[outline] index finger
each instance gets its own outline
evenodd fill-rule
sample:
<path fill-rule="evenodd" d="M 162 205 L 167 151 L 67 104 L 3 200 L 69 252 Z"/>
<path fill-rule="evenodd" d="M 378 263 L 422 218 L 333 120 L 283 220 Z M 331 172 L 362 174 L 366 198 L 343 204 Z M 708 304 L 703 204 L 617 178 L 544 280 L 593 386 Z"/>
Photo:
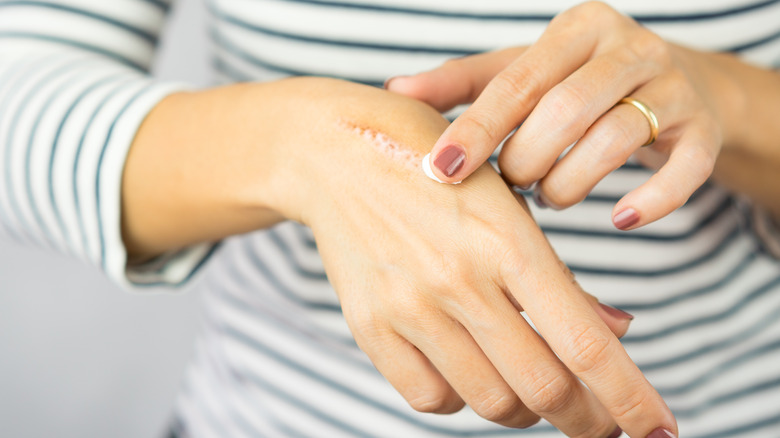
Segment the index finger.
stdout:
<path fill-rule="evenodd" d="M 540 39 L 505 69 L 491 80 L 474 103 L 445 130 L 432 149 L 432 168 L 437 177 L 444 182 L 453 183 L 463 180 L 485 162 L 506 136 L 524 120 L 546 92 L 586 62 L 595 48 L 599 31 L 591 26 L 583 26 L 582 22 L 563 15 L 555 18 Z"/>
<path fill-rule="evenodd" d="M 630 437 L 675 437 L 677 432 L 676 420 L 663 400 L 632 361 L 618 340 L 610 331 L 570 280 L 565 276 L 550 247 L 545 245 L 535 247 L 535 257 L 512 263 L 502 266 L 502 277 L 508 290 L 520 302 L 541 335 L 566 366 L 587 385 L 618 424 Z M 516 266 L 524 266 L 521 273 Z"/>

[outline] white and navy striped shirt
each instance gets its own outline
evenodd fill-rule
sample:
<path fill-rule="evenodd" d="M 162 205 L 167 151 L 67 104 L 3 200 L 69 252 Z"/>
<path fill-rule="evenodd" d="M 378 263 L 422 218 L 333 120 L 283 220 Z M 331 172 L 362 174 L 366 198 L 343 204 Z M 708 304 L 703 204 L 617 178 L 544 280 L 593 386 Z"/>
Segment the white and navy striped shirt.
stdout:
<path fill-rule="evenodd" d="M 523 432 L 494 425 L 466 409 L 449 417 L 416 413 L 378 373 L 352 340 L 308 229 L 293 223 L 225 240 L 220 246 L 197 246 L 165 258 L 164 262 L 128 272 L 120 231 L 120 180 L 126 152 L 141 121 L 161 98 L 187 85 L 158 82 L 147 75 L 156 40 L 169 6 L 165 0 L 0 0 L 0 237 L 75 255 L 97 266 L 122 285 L 133 290 L 176 290 L 185 284 L 205 289 L 205 326 L 178 404 L 177 417 L 181 435 L 199 437 L 309 436 L 313 437 L 370 436 L 404 437 L 497 436 L 550 437 L 561 435 L 545 422 Z M 583 203 L 564 211 L 533 211 L 555 248 L 588 292 L 637 316 L 622 343 L 676 414 L 682 437 L 780 437 L 780 266 L 754 231 L 755 219 L 747 206 L 716 186 L 705 185 L 681 209 L 652 225 L 630 232 L 615 231 L 610 221 L 611 208 L 620 196 L 647 179 L 649 171 L 630 163 L 607 177 Z M 535 41 L 554 14 L 578 2 L 566 0 L 527 1 L 513 0 L 209 0 L 214 67 L 220 82 L 275 79 L 293 75 L 322 75 L 379 85 L 388 77 L 429 69 L 452 57 Z M 610 1 L 667 39 L 697 48 L 734 52 L 765 67 L 780 67 L 780 0 Z"/>

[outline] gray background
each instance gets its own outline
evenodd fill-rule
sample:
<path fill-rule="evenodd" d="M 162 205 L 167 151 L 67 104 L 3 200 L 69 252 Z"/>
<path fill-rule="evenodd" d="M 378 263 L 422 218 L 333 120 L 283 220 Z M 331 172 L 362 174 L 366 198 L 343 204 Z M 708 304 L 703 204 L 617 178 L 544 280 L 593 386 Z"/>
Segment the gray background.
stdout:
<path fill-rule="evenodd" d="M 83 438 L 96 437 L 161 437 L 165 430 L 184 367 L 192 352 L 193 340 L 198 327 L 199 297 L 192 293 L 172 296 L 137 296 L 120 291 L 93 268 L 63 256 L 0 241 L 0 437 L 22 438 L 33 437 Z M 185 80 L 202 85 L 208 83 L 207 58 L 206 13 L 201 0 L 179 0 L 169 23 L 155 70 L 158 76 Z"/>

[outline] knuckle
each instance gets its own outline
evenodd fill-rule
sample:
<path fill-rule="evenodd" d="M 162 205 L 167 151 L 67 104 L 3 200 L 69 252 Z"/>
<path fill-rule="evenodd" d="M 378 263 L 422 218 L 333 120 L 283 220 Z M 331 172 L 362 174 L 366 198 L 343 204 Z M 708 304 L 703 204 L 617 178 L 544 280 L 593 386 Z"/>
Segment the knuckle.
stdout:
<path fill-rule="evenodd" d="M 609 14 L 613 14 L 617 12 L 614 9 L 606 3 L 601 1 L 589 1 L 582 4 L 582 10 L 587 13 L 591 16 L 599 16 Z"/>
<path fill-rule="evenodd" d="M 493 422 L 499 423 L 508 420 L 517 414 L 521 410 L 522 406 L 519 400 L 514 394 L 501 392 L 492 392 L 481 397 L 479 401 L 471 407 L 481 417 Z"/>
<path fill-rule="evenodd" d="M 573 328 L 570 333 L 566 350 L 571 352 L 569 367 L 571 371 L 578 375 L 582 373 L 589 373 L 599 369 L 609 362 L 610 358 L 608 354 L 611 341 L 608 334 L 603 331 L 593 326 L 587 325 Z"/>
<path fill-rule="evenodd" d="M 496 90 L 500 96 L 504 96 L 509 100 L 508 104 L 519 105 L 528 105 L 537 102 L 541 96 L 542 85 L 545 83 L 545 79 L 540 72 L 530 66 L 523 64 L 516 64 L 495 78 L 491 84 Z"/>
<path fill-rule="evenodd" d="M 579 179 L 574 175 L 567 175 L 567 178 L 553 178 L 549 177 L 543 180 L 540 190 L 544 193 L 545 198 L 557 207 L 563 208 L 570 207 L 584 200 L 587 195 L 587 191 L 581 190 L 587 186 L 581 183 L 577 184 L 571 182 Z"/>
<path fill-rule="evenodd" d="M 462 284 L 467 281 L 466 269 L 461 269 L 468 264 L 463 263 L 462 257 L 452 251 L 448 251 L 447 253 L 441 252 L 437 254 L 431 254 L 427 267 L 429 279 L 428 284 L 429 288 L 438 292 L 445 292 L 455 285 Z"/>
<path fill-rule="evenodd" d="M 499 259 L 498 265 L 499 273 L 502 278 L 508 278 L 514 276 L 524 276 L 528 267 L 527 256 L 523 254 L 523 251 L 519 251 L 515 248 L 508 248 L 504 254 Z"/>
<path fill-rule="evenodd" d="M 696 94 L 689 76 L 685 71 L 680 68 L 675 67 L 670 69 L 664 73 L 665 78 L 668 82 L 670 88 L 675 90 L 676 93 L 681 94 L 680 99 L 692 100 L 695 98 Z"/>
<path fill-rule="evenodd" d="M 666 41 L 657 34 L 644 28 L 639 28 L 637 34 L 628 42 L 628 48 L 638 59 L 643 61 L 650 60 L 655 61 L 663 65 L 667 65 L 671 64 L 671 54 L 670 49 Z"/>
<path fill-rule="evenodd" d="M 459 70 L 462 64 L 464 58 L 462 57 L 457 57 L 453 58 L 449 58 L 444 61 L 441 66 L 441 68 L 451 70 L 455 70 L 455 71 Z"/>
<path fill-rule="evenodd" d="M 629 148 L 642 144 L 635 144 L 639 141 L 645 141 L 645 137 L 641 138 L 637 137 L 637 131 L 632 123 L 617 123 L 607 134 L 605 140 L 602 144 L 602 153 L 606 155 L 605 158 L 611 161 L 616 161 L 616 156 L 619 152 L 619 157 L 625 161 L 624 153 Z"/>
<path fill-rule="evenodd" d="M 531 427 L 537 424 L 542 419 L 537 415 L 533 414 L 529 412 L 529 414 L 521 417 L 517 422 L 511 426 L 522 429 L 526 429 Z"/>
<path fill-rule="evenodd" d="M 475 108 L 467 114 L 465 114 L 456 120 L 459 125 L 462 132 L 476 133 L 478 137 L 489 139 L 498 139 L 496 142 L 500 141 L 499 136 L 503 138 L 498 122 L 499 118 L 488 109 L 478 110 L 474 107 L 471 108 Z M 497 144 L 491 146 L 495 147 Z"/>
<path fill-rule="evenodd" d="M 545 375 L 537 378 L 532 387 L 535 388 L 526 401 L 528 407 L 538 414 L 544 417 L 551 415 L 555 415 L 565 409 L 570 403 L 573 398 L 574 390 L 572 383 L 562 372 L 555 375 Z"/>
<path fill-rule="evenodd" d="M 442 327 L 438 325 L 439 319 L 430 316 L 454 312 L 454 315 L 477 312 L 490 306 L 485 297 L 475 285 L 479 284 L 484 280 L 482 276 L 484 272 L 474 269 L 473 254 L 458 254 L 450 252 L 430 258 L 436 260 L 427 266 L 427 280 L 423 290 L 428 292 L 416 292 L 418 297 L 399 309 L 402 312 L 407 312 L 405 316 L 400 316 L 411 326 L 426 330 L 427 336 L 443 332 Z M 493 239 L 488 230 L 482 237 L 486 240 Z"/>
<path fill-rule="evenodd" d="M 436 328 L 436 323 L 432 321 L 432 317 L 435 313 L 432 304 L 418 294 L 414 293 L 399 291 L 393 295 L 392 301 L 383 308 L 385 317 L 389 322 L 391 326 L 398 327 L 406 327 L 409 329 L 420 331 L 430 328 Z M 438 330 L 434 330 L 431 335 L 438 333 Z"/>
<path fill-rule="evenodd" d="M 698 168 L 698 172 L 695 172 L 694 175 L 696 182 L 700 184 L 705 182 L 709 178 L 713 171 L 716 163 L 716 155 L 709 150 L 702 148 L 701 156 L 699 160 L 700 164 Z"/>
<path fill-rule="evenodd" d="M 609 28 L 615 27 L 619 22 L 626 20 L 627 17 L 619 12 L 606 2 L 600 1 L 589 1 L 582 4 L 580 8 L 578 17 L 583 25 L 588 26 L 592 26 L 593 22 L 602 24 L 604 27 Z"/>
<path fill-rule="evenodd" d="M 618 118 L 618 123 L 600 124 L 591 131 L 592 135 L 586 145 L 590 150 L 588 156 L 593 158 L 590 164 L 595 168 L 613 170 L 625 163 L 630 154 L 646 140 L 647 131 L 637 130 L 634 120 L 628 117 L 642 117 L 641 123 L 647 124 L 642 115 L 632 111 L 627 114 L 623 113 Z"/>
<path fill-rule="evenodd" d="M 558 129 L 564 132 L 568 132 L 574 129 L 582 130 L 584 128 L 583 124 L 589 107 L 592 106 L 591 99 L 584 90 L 567 82 L 563 82 L 551 90 L 544 99 L 543 103 L 549 116 L 560 123 Z"/>
<path fill-rule="evenodd" d="M 685 204 L 690 196 L 682 186 L 678 184 L 670 185 L 672 184 L 666 184 L 655 188 L 655 197 L 659 199 L 665 199 L 668 203 L 676 208 Z"/>
<path fill-rule="evenodd" d="M 498 156 L 498 164 L 502 174 L 511 184 L 523 186 L 529 185 L 545 176 L 545 170 L 537 164 L 538 160 L 531 162 L 526 159 L 522 159 L 525 155 L 514 149 L 518 148 L 505 146 Z"/>
<path fill-rule="evenodd" d="M 426 391 L 421 391 L 407 396 L 407 401 L 414 410 L 424 413 L 433 413 L 444 414 L 456 412 L 463 407 L 463 403 L 457 395 L 450 389 L 441 385 L 436 388 L 430 388 Z"/>
<path fill-rule="evenodd" d="M 626 391 L 627 397 L 617 404 L 611 407 L 609 410 L 614 419 L 619 423 L 623 423 L 626 420 L 631 421 L 644 415 L 647 412 L 652 410 L 647 407 L 651 406 L 651 401 L 647 392 L 641 391 Z"/>
<path fill-rule="evenodd" d="M 697 185 L 702 183 L 707 180 L 712 173 L 716 162 L 715 153 L 707 147 L 703 145 L 698 145 L 688 150 L 683 158 L 687 163 L 691 163 L 689 172 L 692 179 Z"/>
<path fill-rule="evenodd" d="M 597 17 L 606 14 L 610 14 L 616 12 L 613 8 L 604 2 L 591 0 L 583 3 L 571 9 L 571 13 L 589 18 Z"/>
<path fill-rule="evenodd" d="M 359 345 L 372 342 L 376 339 L 382 337 L 382 328 L 383 324 L 377 316 L 372 312 L 355 312 L 357 313 L 344 314 L 346 320 L 354 336 L 356 341 Z"/>
<path fill-rule="evenodd" d="M 594 22 L 604 25 L 606 27 L 613 27 L 615 23 L 626 20 L 627 17 L 619 12 L 607 3 L 602 1 L 587 1 L 571 8 L 556 16 L 551 22 L 551 27 L 554 23 L 556 28 L 560 30 L 575 29 L 580 32 L 584 29 L 593 27 Z"/>

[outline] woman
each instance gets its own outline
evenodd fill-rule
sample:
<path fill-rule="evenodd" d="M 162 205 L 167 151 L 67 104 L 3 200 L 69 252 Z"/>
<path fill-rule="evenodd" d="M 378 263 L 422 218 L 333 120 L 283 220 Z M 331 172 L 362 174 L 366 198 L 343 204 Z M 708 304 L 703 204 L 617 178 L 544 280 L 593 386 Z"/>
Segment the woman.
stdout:
<path fill-rule="evenodd" d="M 3 228 L 11 238 L 44 243 L 89 259 L 128 288 L 177 287 L 212 257 L 196 287 L 206 288 L 207 326 L 179 404 L 176 433 L 183 436 L 401 436 L 522 435 L 618 436 L 622 427 L 629 436 L 764 436 L 778 424 L 776 370 L 778 271 L 748 226 L 749 212 L 722 189 L 707 184 L 680 210 L 634 234 L 618 231 L 648 224 L 679 207 L 708 177 L 721 149 L 716 176 L 775 213 L 777 173 L 774 118 L 780 95 L 778 75 L 727 57 L 672 46 L 609 7 L 595 2 L 572 8 L 547 25 L 553 14 L 573 6 L 574 2 L 399 5 L 298 0 L 257 2 L 213 1 L 215 64 L 224 81 L 265 80 L 192 92 L 174 84 L 156 84 L 143 74 L 165 4 L 137 0 L 113 4 L 1 2 L 0 34 L 9 42 L 2 47 Z M 740 49 L 755 63 L 777 60 L 779 2 L 734 2 L 698 9 L 686 4 L 613 4 L 661 34 L 704 49 Z M 388 89 L 423 100 L 439 110 L 480 99 L 450 126 L 427 104 L 381 90 L 326 78 L 277 79 L 290 75 L 336 76 L 377 86 L 386 77 L 431 69 L 449 58 L 539 40 L 532 46 L 456 60 L 426 74 L 389 81 Z M 495 171 L 483 163 L 507 133 L 522 123 L 498 159 L 508 183 L 535 187 L 537 202 L 567 208 L 591 192 L 582 204 L 561 212 L 535 212 L 553 247 Z M 552 246 L 577 275 L 586 290 L 637 314 L 622 349 L 616 337 L 624 334 L 632 317 L 585 294 L 557 259 Z M 462 185 L 439 185 L 424 176 L 419 165 L 434 144 L 430 168 L 437 179 Z M 633 162 L 619 166 L 644 144 L 636 159 L 661 170 L 654 174 Z M 503 427 L 529 427 L 542 417 L 549 423 L 521 431 Z M 568 145 L 580 139 L 565 158 L 554 162 Z M 539 337 L 516 310 L 524 308 Z M 255 232 L 287 219 L 295 220 L 266 231 Z M 459 413 L 438 418 L 421 412 Z"/>

